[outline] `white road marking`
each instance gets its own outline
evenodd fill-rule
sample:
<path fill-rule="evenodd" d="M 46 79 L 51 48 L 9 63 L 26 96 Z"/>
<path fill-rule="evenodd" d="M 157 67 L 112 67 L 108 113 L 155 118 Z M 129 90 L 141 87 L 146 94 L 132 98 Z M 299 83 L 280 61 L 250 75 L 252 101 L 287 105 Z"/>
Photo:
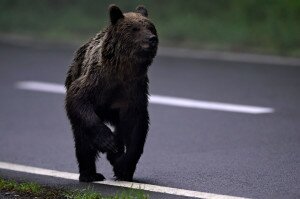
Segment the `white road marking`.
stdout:
<path fill-rule="evenodd" d="M 16 86 L 18 89 L 29 90 L 45 92 L 58 93 L 64 94 L 65 92 L 65 88 L 64 86 L 60 84 L 50 83 L 43 82 L 31 81 L 22 81 L 17 83 Z"/>
<path fill-rule="evenodd" d="M 167 187 L 155 185 L 139 183 L 123 181 L 118 181 L 107 180 L 99 182 L 95 182 L 93 183 L 107 185 L 137 189 L 154 192 L 173 195 L 190 197 L 194 198 L 211 199 L 244 199 L 241 197 L 239 197 L 224 195 L 209 193 L 196 191 L 181 189 Z M 74 173 L 66 172 L 35 167 L 16 164 L 4 162 L 0 162 L 0 169 L 15 171 L 25 173 L 47 176 L 72 180 L 78 180 L 79 175 Z"/>
<path fill-rule="evenodd" d="M 265 107 L 260 107 L 244 105 L 233 104 L 216 102 L 212 102 L 195 100 L 182 98 L 177 98 L 173 97 L 163 96 L 152 95 L 150 98 L 150 103 L 167 105 L 172 106 L 178 106 L 182 107 L 191 108 L 205 109 L 223 111 L 234 112 L 245 113 L 254 114 L 271 113 L 275 111 L 271 108 Z"/>
<path fill-rule="evenodd" d="M 265 107 L 261 107 L 245 105 L 233 104 L 227 103 L 213 102 L 196 100 L 190 99 L 173 97 L 156 95 L 151 95 L 148 102 L 155 104 L 160 104 L 164 105 L 182 107 L 189 108 L 204 109 L 222 111 L 242 113 L 253 114 L 262 114 L 275 112 L 273 108 Z M 64 94 L 65 90 L 64 86 L 60 84 L 42 82 L 32 81 L 22 81 L 24 82 L 19 82 L 15 85 L 18 89 L 29 90 L 44 92 L 59 93 Z"/>

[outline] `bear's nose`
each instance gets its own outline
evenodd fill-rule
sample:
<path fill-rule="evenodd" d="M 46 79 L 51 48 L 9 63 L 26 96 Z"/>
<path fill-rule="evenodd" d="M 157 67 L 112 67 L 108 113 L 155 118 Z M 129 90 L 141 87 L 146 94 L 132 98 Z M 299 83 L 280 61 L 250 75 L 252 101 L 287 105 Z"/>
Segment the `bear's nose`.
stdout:
<path fill-rule="evenodd" d="M 154 46 L 155 45 L 157 45 L 158 41 L 158 40 L 157 36 L 153 35 L 152 34 L 149 38 L 149 40 L 150 44 Z"/>

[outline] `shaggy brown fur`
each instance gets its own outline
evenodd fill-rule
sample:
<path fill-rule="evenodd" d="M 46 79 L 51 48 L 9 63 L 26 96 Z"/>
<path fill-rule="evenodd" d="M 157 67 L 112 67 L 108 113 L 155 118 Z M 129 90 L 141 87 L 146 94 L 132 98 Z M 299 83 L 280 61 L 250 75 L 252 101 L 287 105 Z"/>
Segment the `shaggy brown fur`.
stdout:
<path fill-rule="evenodd" d="M 113 166 L 115 175 L 117 179 L 126 180 L 132 180 L 136 165 L 142 153 L 148 129 L 149 118 L 147 109 L 148 103 L 148 78 L 147 74 L 148 68 L 156 54 L 158 41 L 157 34 L 155 27 L 147 17 L 149 12 L 141 5 L 133 12 L 123 14 L 117 6 L 111 5 L 109 11 L 111 24 L 84 45 L 76 52 L 74 60 L 69 69 L 65 83 L 67 89 L 66 102 L 66 111 L 71 123 L 74 135 L 76 154 L 79 166 L 80 177 L 80 181 L 90 181 L 103 180 L 104 176 L 96 172 L 95 160 L 99 152 L 107 152 L 107 158 Z M 115 127 L 114 133 L 107 127 L 105 123 L 109 123 Z"/>

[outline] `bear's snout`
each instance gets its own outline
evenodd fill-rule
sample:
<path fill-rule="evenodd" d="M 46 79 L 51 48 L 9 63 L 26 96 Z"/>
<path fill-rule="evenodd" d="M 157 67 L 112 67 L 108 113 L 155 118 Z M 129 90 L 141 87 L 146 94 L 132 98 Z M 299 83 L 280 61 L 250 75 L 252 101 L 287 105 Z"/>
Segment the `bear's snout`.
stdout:
<path fill-rule="evenodd" d="M 158 39 L 156 35 L 151 35 L 149 38 L 149 44 L 152 46 L 156 46 L 158 43 Z"/>
<path fill-rule="evenodd" d="M 143 51 L 150 52 L 156 49 L 156 48 L 158 44 L 158 37 L 156 35 L 152 34 L 151 35 L 146 37 L 145 40 L 139 45 L 142 47 Z"/>

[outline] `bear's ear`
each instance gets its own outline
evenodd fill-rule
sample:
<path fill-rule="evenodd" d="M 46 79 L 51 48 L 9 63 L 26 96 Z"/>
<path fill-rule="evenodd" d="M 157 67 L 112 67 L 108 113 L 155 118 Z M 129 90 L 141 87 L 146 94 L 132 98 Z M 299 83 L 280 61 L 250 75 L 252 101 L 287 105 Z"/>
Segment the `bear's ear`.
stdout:
<path fill-rule="evenodd" d="M 109 6 L 109 8 L 110 20 L 112 24 L 116 24 L 116 23 L 119 19 L 124 18 L 124 16 L 121 10 L 115 5 L 113 4 Z"/>
<path fill-rule="evenodd" d="M 140 5 L 136 8 L 136 12 L 141 14 L 146 17 L 148 17 L 148 12 L 146 8 L 142 5 Z"/>

